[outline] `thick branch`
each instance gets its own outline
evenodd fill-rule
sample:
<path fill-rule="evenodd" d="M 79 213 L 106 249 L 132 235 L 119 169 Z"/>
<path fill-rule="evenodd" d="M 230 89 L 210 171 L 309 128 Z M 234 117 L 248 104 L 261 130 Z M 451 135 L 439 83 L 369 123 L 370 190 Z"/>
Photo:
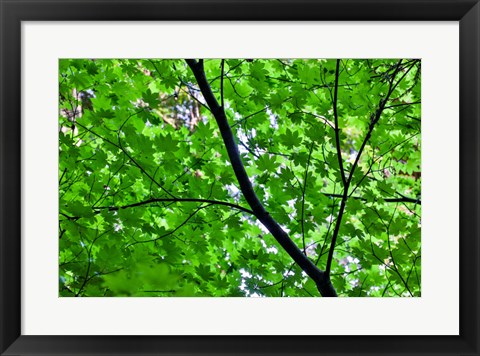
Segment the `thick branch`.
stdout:
<path fill-rule="evenodd" d="M 224 108 L 224 71 L 224 65 L 225 61 L 223 58 L 221 61 L 221 80 L 220 89 L 221 103 L 221 107 Z"/>
<path fill-rule="evenodd" d="M 347 185 L 345 174 L 343 166 L 343 160 L 341 151 L 340 140 L 340 132 L 338 118 L 338 113 L 337 109 L 338 103 L 337 99 L 338 95 L 339 68 L 340 59 L 337 59 L 336 64 L 335 83 L 334 92 L 333 105 L 333 109 L 335 125 L 335 135 L 336 145 L 337 157 L 342 180 L 344 187 Z"/>
<path fill-rule="evenodd" d="M 191 59 L 186 60 L 196 79 L 200 89 L 216 121 L 219 128 L 231 163 L 243 195 L 250 206 L 254 214 L 260 221 L 265 226 L 278 242 L 308 276 L 315 281 L 322 296 L 337 296 L 335 291 L 327 275 L 322 271 L 311 261 L 306 257 L 277 222 L 271 216 L 265 209 L 255 193 L 251 182 L 242 163 L 236 142 L 231 129 L 228 123 L 224 109 L 220 106 L 211 89 L 205 74 L 202 62 Z"/>

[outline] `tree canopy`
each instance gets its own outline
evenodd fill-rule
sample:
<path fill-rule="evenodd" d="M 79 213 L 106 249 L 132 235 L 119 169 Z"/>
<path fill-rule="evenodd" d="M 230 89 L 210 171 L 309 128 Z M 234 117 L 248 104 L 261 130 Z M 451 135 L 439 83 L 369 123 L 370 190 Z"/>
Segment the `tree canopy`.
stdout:
<path fill-rule="evenodd" d="M 414 59 L 60 59 L 59 72 L 59 296 L 237 297 L 242 296 L 290 297 L 330 296 L 415 297 L 421 294 L 421 60 Z"/>

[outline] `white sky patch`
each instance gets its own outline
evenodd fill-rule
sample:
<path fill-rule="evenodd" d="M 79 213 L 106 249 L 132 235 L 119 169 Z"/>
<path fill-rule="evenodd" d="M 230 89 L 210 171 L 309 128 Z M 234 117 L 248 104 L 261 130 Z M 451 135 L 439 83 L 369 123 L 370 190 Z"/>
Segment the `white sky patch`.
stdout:
<path fill-rule="evenodd" d="M 265 185 L 262 184 L 258 187 L 264 191 L 264 197 L 265 201 L 268 201 L 271 195 L 270 195 L 269 191 L 265 189 Z"/>
<path fill-rule="evenodd" d="M 290 233 L 290 229 L 289 229 L 285 226 L 284 225 L 280 225 L 283 230 L 287 233 Z"/>
<path fill-rule="evenodd" d="M 359 270 L 363 267 L 360 265 L 360 261 L 358 258 L 350 256 L 348 256 L 340 260 L 339 263 L 344 266 L 346 274 L 347 273 L 348 273 L 355 270 Z"/>
<path fill-rule="evenodd" d="M 291 220 L 294 220 L 296 217 L 297 213 L 295 208 L 295 204 L 297 199 L 296 198 L 288 201 L 287 202 L 288 206 L 294 210 L 290 213 L 288 215 Z"/>
<path fill-rule="evenodd" d="M 329 215 L 325 220 L 330 224 L 333 222 L 334 218 L 334 217 L 333 215 Z"/>
<path fill-rule="evenodd" d="M 308 245 L 306 249 L 307 256 L 312 257 L 316 257 L 317 255 L 316 251 L 317 245 L 318 244 L 315 243 Z"/>
<path fill-rule="evenodd" d="M 233 184 L 228 184 L 230 185 L 226 185 L 225 187 L 229 195 L 237 202 L 240 200 L 240 190 L 237 186 Z"/>
<path fill-rule="evenodd" d="M 292 199 L 288 201 L 287 200 L 287 204 L 290 208 L 294 208 L 295 204 L 297 199 L 295 198 L 296 199 Z"/>
<path fill-rule="evenodd" d="M 347 162 L 350 162 L 348 163 L 352 164 L 354 163 L 356 158 L 358 154 L 358 152 L 352 149 L 350 152 L 350 153 L 348 157 Z"/>
<path fill-rule="evenodd" d="M 267 234 L 271 233 L 268 230 L 260 221 L 256 220 L 254 221 L 256 222 L 254 222 L 256 226 L 257 226 L 261 229 L 263 233 Z"/>
<path fill-rule="evenodd" d="M 246 143 L 248 138 L 247 136 L 243 130 L 239 128 L 240 129 L 237 129 L 236 135 L 239 140 L 245 143 L 245 141 Z"/>
<path fill-rule="evenodd" d="M 267 253 L 277 254 L 278 253 L 278 249 L 274 246 L 270 246 L 272 247 L 269 247 L 266 249 Z"/>
<path fill-rule="evenodd" d="M 267 253 L 276 254 L 278 253 L 278 249 L 274 246 L 268 247 L 268 246 L 264 240 L 262 238 L 261 243 L 262 245 L 265 249 Z"/>
<path fill-rule="evenodd" d="M 246 280 L 247 278 L 251 278 L 252 276 L 249 272 L 243 269 L 240 269 L 239 271 L 242 277 L 241 284 L 239 287 L 245 294 L 247 296 L 251 296 L 249 290 L 247 289 Z"/>
<path fill-rule="evenodd" d="M 116 232 L 117 232 L 121 230 L 122 230 L 122 226 L 121 223 L 114 223 L 113 225 L 115 233 Z"/>
<path fill-rule="evenodd" d="M 280 174 L 281 176 L 282 170 L 283 169 L 287 168 L 285 164 L 283 163 L 281 163 L 278 167 L 276 172 L 279 176 Z"/>
<path fill-rule="evenodd" d="M 253 276 L 253 275 L 244 269 L 240 269 L 239 271 L 243 278 L 252 278 Z"/>
<path fill-rule="evenodd" d="M 244 117 L 240 114 L 241 113 L 235 112 L 233 113 L 236 120 L 242 120 L 243 118 Z"/>
<path fill-rule="evenodd" d="M 267 108 L 266 113 L 268 114 L 270 121 L 270 122 L 272 128 L 277 129 L 279 128 L 278 123 L 278 121 L 276 117 L 271 111 L 271 110 Z"/>
<path fill-rule="evenodd" d="M 358 258 L 355 258 L 351 256 L 347 256 L 347 259 L 349 263 L 353 263 L 358 264 L 360 262 Z"/>
<path fill-rule="evenodd" d="M 86 89 L 85 92 L 86 92 L 91 96 L 94 98 L 96 98 L 94 91 L 91 89 Z"/>
<path fill-rule="evenodd" d="M 236 132 L 237 139 L 242 143 L 243 143 L 243 145 L 241 144 L 237 145 L 240 153 L 248 153 L 248 150 L 243 146 L 249 146 L 249 138 L 255 138 L 256 136 L 256 129 L 252 128 L 250 132 L 248 133 L 243 130 L 244 129 L 238 128 Z M 240 120 L 241 120 L 241 116 L 237 113 L 234 113 L 235 117 L 236 118 Z M 257 147 L 254 147 L 250 149 L 253 151 L 257 151 Z"/>
<path fill-rule="evenodd" d="M 243 154 L 248 153 L 248 150 L 242 145 L 238 145 L 238 149 L 240 154 Z"/>
<path fill-rule="evenodd" d="M 240 290 L 244 291 L 248 296 L 248 291 L 246 287 L 245 279 L 243 277 L 242 279 L 240 287 L 239 285 Z"/>

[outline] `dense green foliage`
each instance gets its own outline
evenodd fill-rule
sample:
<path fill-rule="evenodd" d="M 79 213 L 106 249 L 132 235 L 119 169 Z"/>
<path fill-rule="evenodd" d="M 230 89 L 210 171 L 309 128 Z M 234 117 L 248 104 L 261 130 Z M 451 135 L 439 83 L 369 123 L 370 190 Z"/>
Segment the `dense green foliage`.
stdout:
<path fill-rule="evenodd" d="M 184 60 L 130 60 L 66 59 L 59 61 L 59 294 L 66 296 L 320 296 L 317 286 L 259 221 L 243 195 L 216 121 L 189 66 Z M 421 147 L 421 72 L 419 60 L 310 60 L 216 59 L 202 61 L 211 90 L 223 108 L 236 140 L 242 161 L 256 194 L 264 207 L 308 259 L 328 274 L 339 296 L 421 296 L 421 181 L 420 177 Z"/>

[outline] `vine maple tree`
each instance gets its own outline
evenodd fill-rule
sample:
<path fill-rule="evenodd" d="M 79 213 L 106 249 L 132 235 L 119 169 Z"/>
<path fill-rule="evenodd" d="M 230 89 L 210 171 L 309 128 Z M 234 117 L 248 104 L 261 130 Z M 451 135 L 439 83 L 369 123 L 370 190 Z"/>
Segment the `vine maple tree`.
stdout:
<path fill-rule="evenodd" d="M 63 59 L 59 61 L 59 294 L 68 296 L 420 296 L 421 287 L 421 104 L 421 61 L 416 59 Z"/>

